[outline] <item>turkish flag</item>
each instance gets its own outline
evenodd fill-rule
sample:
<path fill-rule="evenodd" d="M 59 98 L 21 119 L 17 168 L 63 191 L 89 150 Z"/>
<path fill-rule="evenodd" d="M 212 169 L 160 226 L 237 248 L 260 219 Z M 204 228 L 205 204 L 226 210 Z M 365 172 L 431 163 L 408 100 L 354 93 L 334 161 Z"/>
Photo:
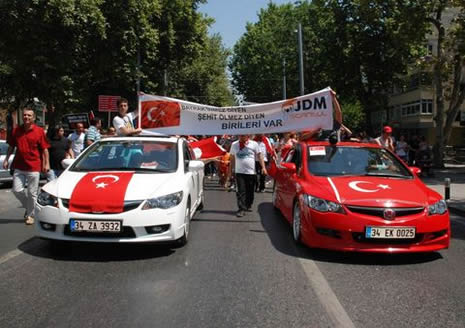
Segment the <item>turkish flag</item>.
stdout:
<path fill-rule="evenodd" d="M 225 149 L 216 143 L 216 137 L 211 137 L 209 138 L 203 139 L 199 141 L 190 142 L 189 145 L 193 150 L 195 154 L 197 159 L 205 159 L 217 157 L 224 155 L 226 153 Z"/>
<path fill-rule="evenodd" d="M 69 204 L 69 210 L 73 212 L 86 213 L 119 213 L 123 212 L 125 195 L 129 183 L 134 173 L 135 172 L 94 172 L 87 174 L 79 180 L 72 193 Z"/>
<path fill-rule="evenodd" d="M 167 127 L 178 126 L 180 125 L 180 120 L 181 110 L 179 102 L 167 101 L 142 101 L 141 104 L 141 127 L 142 129 Z"/>

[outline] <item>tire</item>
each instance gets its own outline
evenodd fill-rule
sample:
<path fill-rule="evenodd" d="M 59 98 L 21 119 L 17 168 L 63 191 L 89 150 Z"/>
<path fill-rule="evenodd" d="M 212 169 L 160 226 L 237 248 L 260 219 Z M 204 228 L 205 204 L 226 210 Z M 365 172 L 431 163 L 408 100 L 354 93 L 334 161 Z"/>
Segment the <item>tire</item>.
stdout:
<path fill-rule="evenodd" d="M 188 243 L 190 230 L 190 210 L 191 212 L 190 205 L 190 200 L 188 200 L 186 207 L 184 219 L 184 235 L 177 240 L 177 245 L 181 246 L 185 246 Z"/>
<path fill-rule="evenodd" d="M 293 238 L 296 244 L 301 244 L 301 216 L 299 203 L 297 200 L 294 204 L 293 214 L 292 227 L 292 232 Z"/>

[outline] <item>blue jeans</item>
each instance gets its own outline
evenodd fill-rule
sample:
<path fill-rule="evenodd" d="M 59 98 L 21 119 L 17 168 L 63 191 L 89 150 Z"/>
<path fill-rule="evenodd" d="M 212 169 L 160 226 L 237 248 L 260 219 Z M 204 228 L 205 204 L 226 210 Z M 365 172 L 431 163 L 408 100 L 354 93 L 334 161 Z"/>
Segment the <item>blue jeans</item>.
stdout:
<path fill-rule="evenodd" d="M 49 182 L 56 179 L 61 175 L 64 170 L 52 169 L 50 169 L 47 173 L 47 182 Z"/>

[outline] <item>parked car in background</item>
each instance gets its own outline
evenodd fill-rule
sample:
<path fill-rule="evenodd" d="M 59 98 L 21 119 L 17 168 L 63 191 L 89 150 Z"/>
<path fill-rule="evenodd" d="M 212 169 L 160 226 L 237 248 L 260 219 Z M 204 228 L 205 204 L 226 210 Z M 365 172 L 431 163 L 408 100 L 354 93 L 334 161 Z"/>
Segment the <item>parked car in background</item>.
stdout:
<path fill-rule="evenodd" d="M 5 140 L 0 140 L 0 183 L 7 183 L 12 182 L 13 177 L 10 173 L 10 170 L 11 164 L 14 158 L 14 155 L 11 155 L 9 159 L 9 166 L 7 170 L 3 169 L 3 162 L 5 159 L 7 153 L 8 147 L 8 145 Z"/>

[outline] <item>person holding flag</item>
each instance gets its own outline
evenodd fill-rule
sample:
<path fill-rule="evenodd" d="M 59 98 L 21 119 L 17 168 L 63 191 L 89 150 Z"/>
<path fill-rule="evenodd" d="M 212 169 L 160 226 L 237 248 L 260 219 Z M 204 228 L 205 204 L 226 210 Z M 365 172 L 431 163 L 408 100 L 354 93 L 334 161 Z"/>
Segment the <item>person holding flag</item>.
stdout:
<path fill-rule="evenodd" d="M 118 115 L 114 117 L 113 121 L 113 125 L 115 129 L 118 136 L 128 136 L 137 135 L 142 132 L 142 128 L 135 128 L 133 124 L 133 120 L 138 117 L 138 113 L 134 111 L 128 113 L 128 100 L 124 98 L 120 98 L 117 102 L 118 110 Z"/>

